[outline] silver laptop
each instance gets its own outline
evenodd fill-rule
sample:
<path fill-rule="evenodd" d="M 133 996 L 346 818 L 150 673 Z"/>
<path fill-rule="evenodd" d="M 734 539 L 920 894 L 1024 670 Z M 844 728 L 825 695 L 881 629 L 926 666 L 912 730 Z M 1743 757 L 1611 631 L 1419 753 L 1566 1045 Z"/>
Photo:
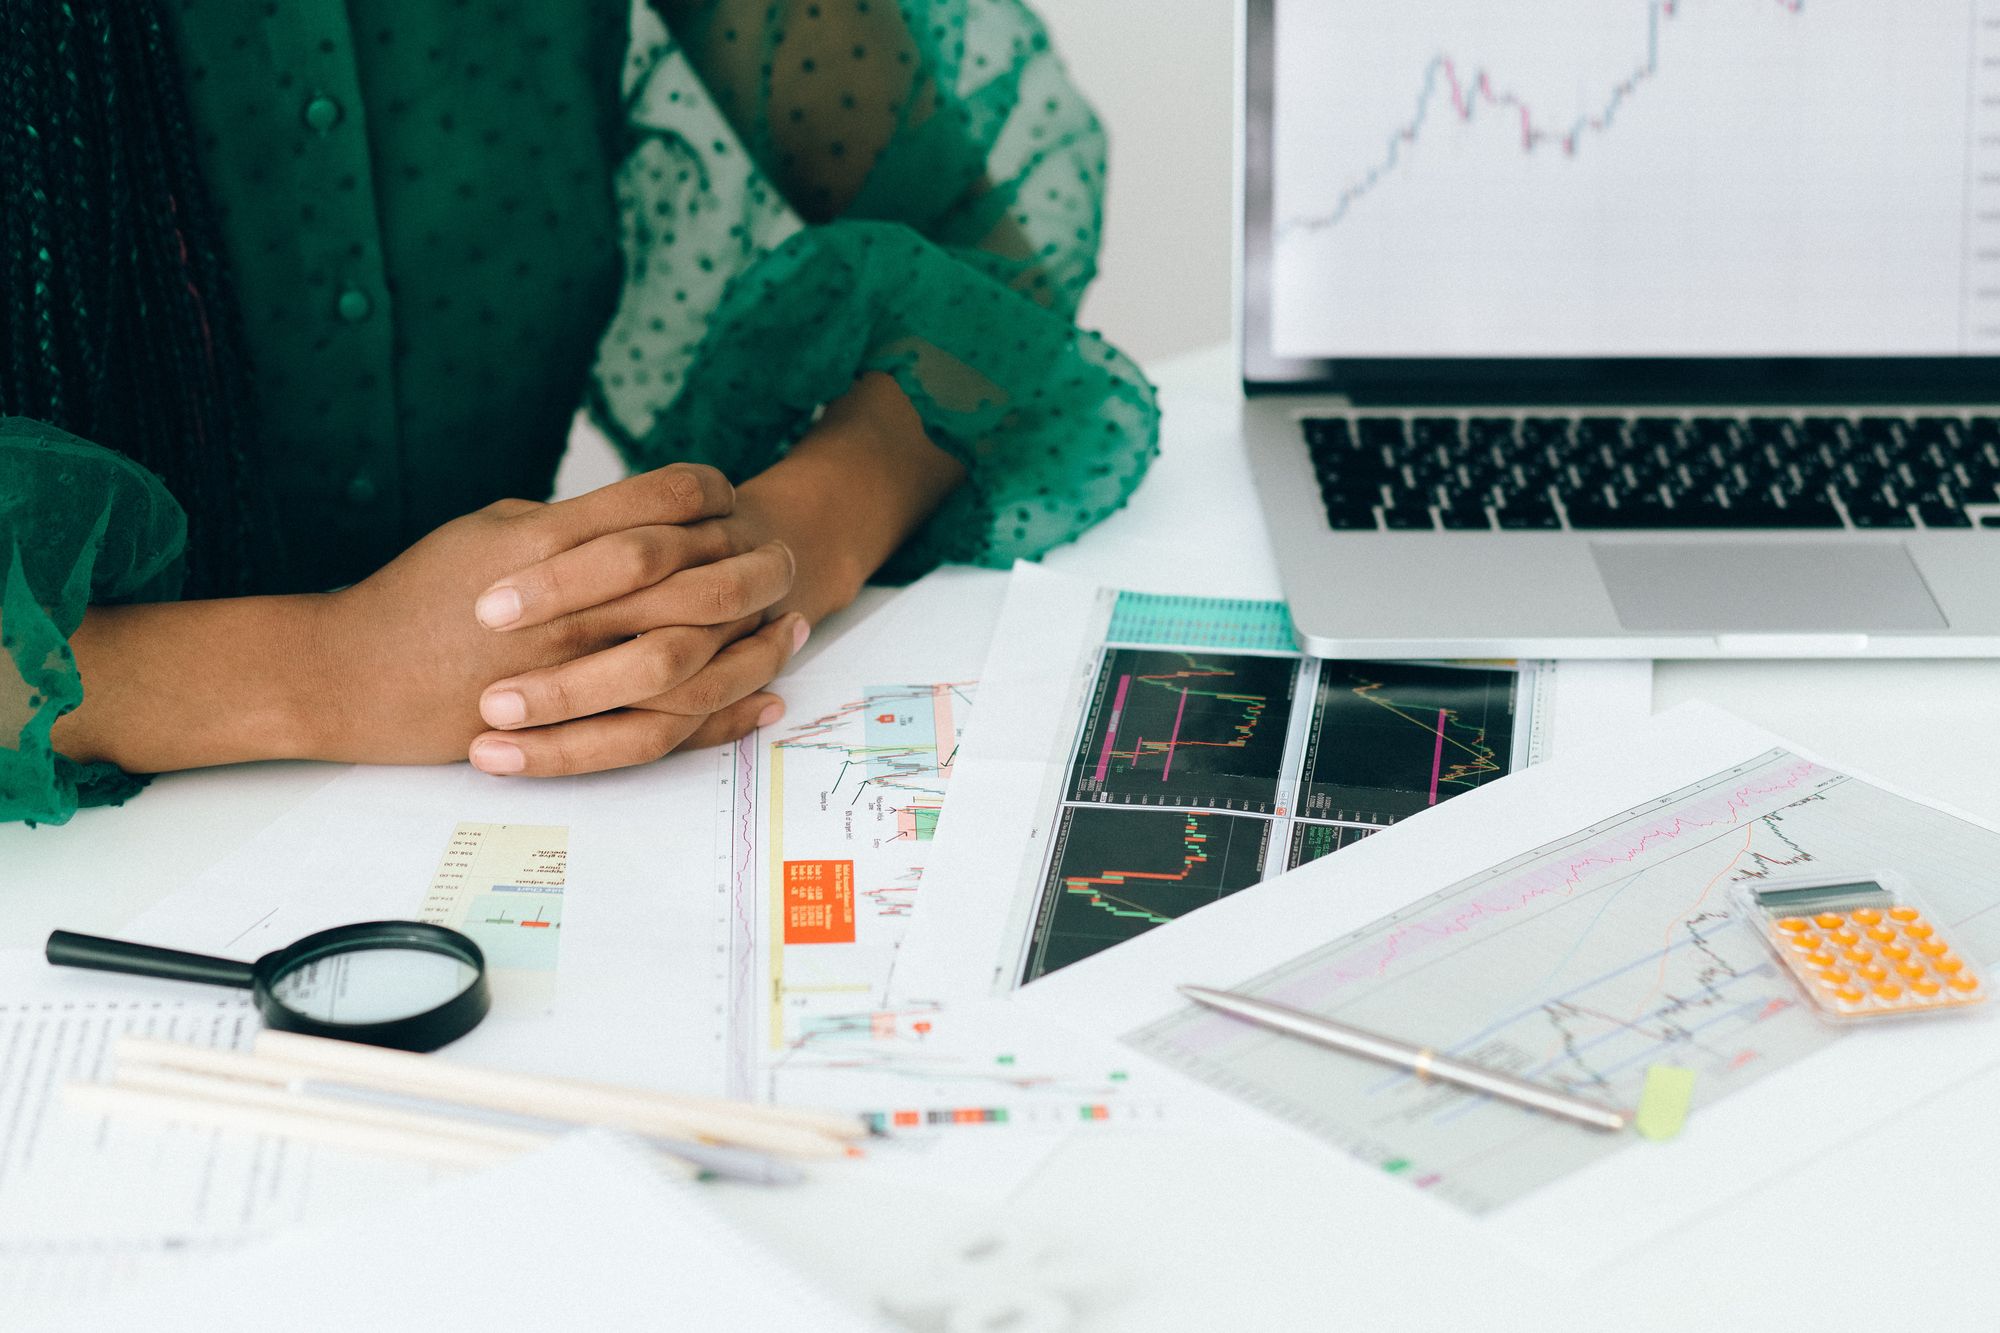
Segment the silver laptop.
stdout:
<path fill-rule="evenodd" d="M 1246 439 L 1302 647 L 1329 656 L 1956 656 L 2000 653 L 2000 23 L 1967 23 L 1964 7 L 1801 5 L 1792 0 L 1503 6 L 1479 0 L 1247 0 L 1243 37 L 1240 325 Z"/>

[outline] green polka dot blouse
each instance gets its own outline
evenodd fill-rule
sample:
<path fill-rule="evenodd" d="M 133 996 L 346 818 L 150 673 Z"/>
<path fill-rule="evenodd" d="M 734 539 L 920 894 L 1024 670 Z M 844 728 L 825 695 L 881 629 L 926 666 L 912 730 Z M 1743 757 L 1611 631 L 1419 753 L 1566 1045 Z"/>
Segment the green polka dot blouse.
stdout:
<path fill-rule="evenodd" d="M 1151 388 L 1124 355 L 1072 321 L 1098 249 L 1105 164 L 1102 128 L 1067 80 L 1040 24 L 1018 0 L 666 0 L 633 11 L 628 0 L 177 0 L 174 30 L 203 173 L 219 212 L 252 360 L 258 417 L 252 468 L 276 518 L 252 581 L 267 592 L 331 587 L 363 577 L 434 526 L 502 496 L 546 497 L 576 409 L 584 405 L 634 470 L 698 459 L 741 481 L 769 464 L 863 371 L 891 373 L 971 477 L 886 571 L 905 578 L 944 560 L 1003 565 L 1069 539 L 1122 504 L 1153 457 L 1158 417 Z M 50 753 L 49 728 L 82 694 L 65 642 L 89 603 L 175 595 L 184 521 L 158 479 L 120 456 L 31 421 L 0 421 L 0 557 L 13 550 L 0 608 L 0 817 L 61 822 L 79 804 L 122 798 L 134 784 L 122 774 Z"/>

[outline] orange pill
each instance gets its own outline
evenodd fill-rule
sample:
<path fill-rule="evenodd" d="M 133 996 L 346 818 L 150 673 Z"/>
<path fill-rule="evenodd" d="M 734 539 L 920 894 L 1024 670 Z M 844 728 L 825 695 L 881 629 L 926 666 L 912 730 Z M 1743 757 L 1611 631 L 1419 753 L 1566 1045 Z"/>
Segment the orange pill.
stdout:
<path fill-rule="evenodd" d="M 1879 998 L 1886 1001 L 1891 1001 L 1901 998 L 1903 990 L 1900 984 L 1886 981 L 1876 983 L 1873 987 L 1873 993 Z"/>
<path fill-rule="evenodd" d="M 1949 946 L 1940 940 L 1933 938 L 1920 940 L 1916 946 L 1918 951 L 1928 956 L 1935 957 L 1948 953 Z"/>
<path fill-rule="evenodd" d="M 1870 908 L 1860 908 L 1853 911 L 1850 915 L 1852 920 L 1863 925 L 1873 925 L 1881 921 L 1883 915 L 1878 909 Z"/>
<path fill-rule="evenodd" d="M 1857 968 L 1859 975 L 1865 980 L 1872 983 L 1878 983 L 1886 980 L 1888 974 L 1886 969 L 1878 964 L 1870 963 Z"/>
<path fill-rule="evenodd" d="M 1978 987 L 1979 981 L 1975 975 L 1964 973 L 1947 977 L 1947 984 L 1955 990 L 1962 993 L 1972 991 Z"/>
<path fill-rule="evenodd" d="M 1830 937 L 1836 942 L 1842 945 L 1853 945 L 1859 942 L 1860 936 L 1852 929 L 1844 927 L 1830 932 Z"/>
<path fill-rule="evenodd" d="M 1932 966 L 1937 971 L 1948 976 L 1962 971 L 1964 967 L 1964 960 L 1953 955 L 1945 954 L 1933 959 Z"/>
<path fill-rule="evenodd" d="M 1778 919 L 1775 924 L 1778 930 L 1789 933 L 1795 933 L 1808 930 L 1811 924 L 1806 918 L 1793 917 Z"/>
<path fill-rule="evenodd" d="M 1825 968 L 1833 966 L 1836 961 L 1836 956 L 1830 952 L 1822 951 L 1815 951 L 1805 954 L 1805 962 L 1817 968 Z"/>
<path fill-rule="evenodd" d="M 1814 921 L 1823 928 L 1831 930 L 1842 925 L 1845 919 L 1840 913 L 1824 912 L 1815 916 Z"/>
<path fill-rule="evenodd" d="M 1916 908 L 1905 905 L 1899 905 L 1889 909 L 1888 914 L 1892 919 L 1904 922 L 1911 922 L 1919 919 L 1920 914 Z"/>
<path fill-rule="evenodd" d="M 1818 972 L 1818 977 L 1822 984 L 1836 986 L 1847 984 L 1852 974 L 1841 968 L 1828 968 Z"/>
<path fill-rule="evenodd" d="M 1843 955 L 1848 961 L 1859 964 L 1869 962 L 1873 957 L 1872 951 L 1864 946 L 1856 945 L 1843 950 Z"/>
<path fill-rule="evenodd" d="M 1821 946 L 1823 942 L 1822 938 L 1815 933 L 1804 935 L 1797 935 L 1785 937 L 1786 944 L 1794 950 L 1804 952 L 1813 950 Z"/>
<path fill-rule="evenodd" d="M 1894 940 L 1896 933 L 1893 928 L 1883 925 L 1868 926 L 1865 933 L 1870 939 L 1880 943 L 1884 943 Z"/>
<path fill-rule="evenodd" d="M 1906 944 L 1898 942 L 1885 943 L 1879 951 L 1883 956 L 1895 961 L 1901 961 L 1911 956 L 1911 948 Z"/>
<path fill-rule="evenodd" d="M 1912 921 L 1903 927 L 1904 933 L 1908 936 L 1915 939 L 1928 939 L 1934 934 L 1934 928 L 1930 923 L 1921 921 Z"/>
<path fill-rule="evenodd" d="M 1910 987 L 1913 992 L 1922 997 L 1934 997 L 1940 993 L 1940 984 L 1934 979 L 1924 976 L 1910 979 Z"/>
<path fill-rule="evenodd" d="M 1864 998 L 1864 992 L 1857 987 L 1847 986 L 1836 991 L 1836 997 L 1847 1004 L 1860 1004 Z"/>
<path fill-rule="evenodd" d="M 1923 965 L 1913 962 L 1901 962 L 1896 965 L 1895 971 L 1903 978 L 1913 982 L 1927 975 L 1927 970 Z"/>

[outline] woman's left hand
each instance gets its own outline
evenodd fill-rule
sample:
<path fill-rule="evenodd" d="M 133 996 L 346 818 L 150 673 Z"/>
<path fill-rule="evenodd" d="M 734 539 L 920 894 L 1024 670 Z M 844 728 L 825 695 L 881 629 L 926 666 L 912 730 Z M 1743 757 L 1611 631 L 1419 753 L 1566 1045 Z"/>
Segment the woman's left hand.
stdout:
<path fill-rule="evenodd" d="M 554 775 L 646 762 L 676 748 L 724 743 L 777 720 L 783 707 L 763 689 L 806 640 L 809 624 L 849 603 L 870 575 L 966 475 L 959 462 L 927 440 L 915 410 L 891 377 L 875 372 L 861 377 L 777 463 L 700 511 L 719 515 L 695 523 L 646 525 L 643 519 L 585 525 L 602 534 L 496 582 L 477 599 L 480 622 L 500 633 L 577 616 L 615 623 L 637 637 L 564 662 L 494 682 L 481 695 L 480 714 L 489 727 L 469 747 L 473 764 L 489 772 Z M 630 481 L 550 507 L 625 512 L 616 492 Z M 709 487 L 728 487 L 718 472 L 681 467 Z"/>
<path fill-rule="evenodd" d="M 505 634 L 586 613 L 593 622 L 623 624 L 632 637 L 584 656 L 496 681 L 480 695 L 480 717 L 492 729 L 474 739 L 468 751 L 473 764 L 488 772 L 537 776 L 580 773 L 647 762 L 679 747 L 721 744 L 778 719 L 783 705 L 762 692 L 809 636 L 804 615 L 771 610 L 793 587 L 795 568 L 791 550 L 749 521 L 732 514 L 691 524 L 647 524 L 619 529 L 540 561 L 495 583 L 479 597 L 474 613 L 487 628 Z"/>

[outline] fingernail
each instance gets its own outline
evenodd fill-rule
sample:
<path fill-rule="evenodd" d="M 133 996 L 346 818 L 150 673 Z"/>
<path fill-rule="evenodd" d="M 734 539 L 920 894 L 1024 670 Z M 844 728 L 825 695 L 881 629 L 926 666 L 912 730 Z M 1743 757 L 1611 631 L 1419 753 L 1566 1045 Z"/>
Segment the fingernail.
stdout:
<path fill-rule="evenodd" d="M 518 746 L 504 741 L 488 739 L 474 743 L 469 756 L 475 766 L 488 773 L 505 774 L 518 773 L 525 768 L 525 754 Z"/>
<path fill-rule="evenodd" d="M 811 628 L 804 616 L 800 615 L 797 619 L 793 632 L 793 651 L 795 655 L 804 645 L 810 636 Z"/>
<path fill-rule="evenodd" d="M 515 691 L 500 691 L 485 696 L 481 703 L 481 715 L 490 726 L 505 727 L 518 725 L 524 721 L 526 716 L 525 696 Z"/>
<path fill-rule="evenodd" d="M 504 586 L 490 589 L 478 599 L 475 609 L 476 618 L 489 628 L 502 628 L 512 624 L 521 617 L 523 606 L 522 599 L 518 591 L 511 587 Z"/>
<path fill-rule="evenodd" d="M 772 702 L 758 715 L 757 726 L 761 728 L 773 725 L 783 717 L 785 709 L 781 702 Z"/>

